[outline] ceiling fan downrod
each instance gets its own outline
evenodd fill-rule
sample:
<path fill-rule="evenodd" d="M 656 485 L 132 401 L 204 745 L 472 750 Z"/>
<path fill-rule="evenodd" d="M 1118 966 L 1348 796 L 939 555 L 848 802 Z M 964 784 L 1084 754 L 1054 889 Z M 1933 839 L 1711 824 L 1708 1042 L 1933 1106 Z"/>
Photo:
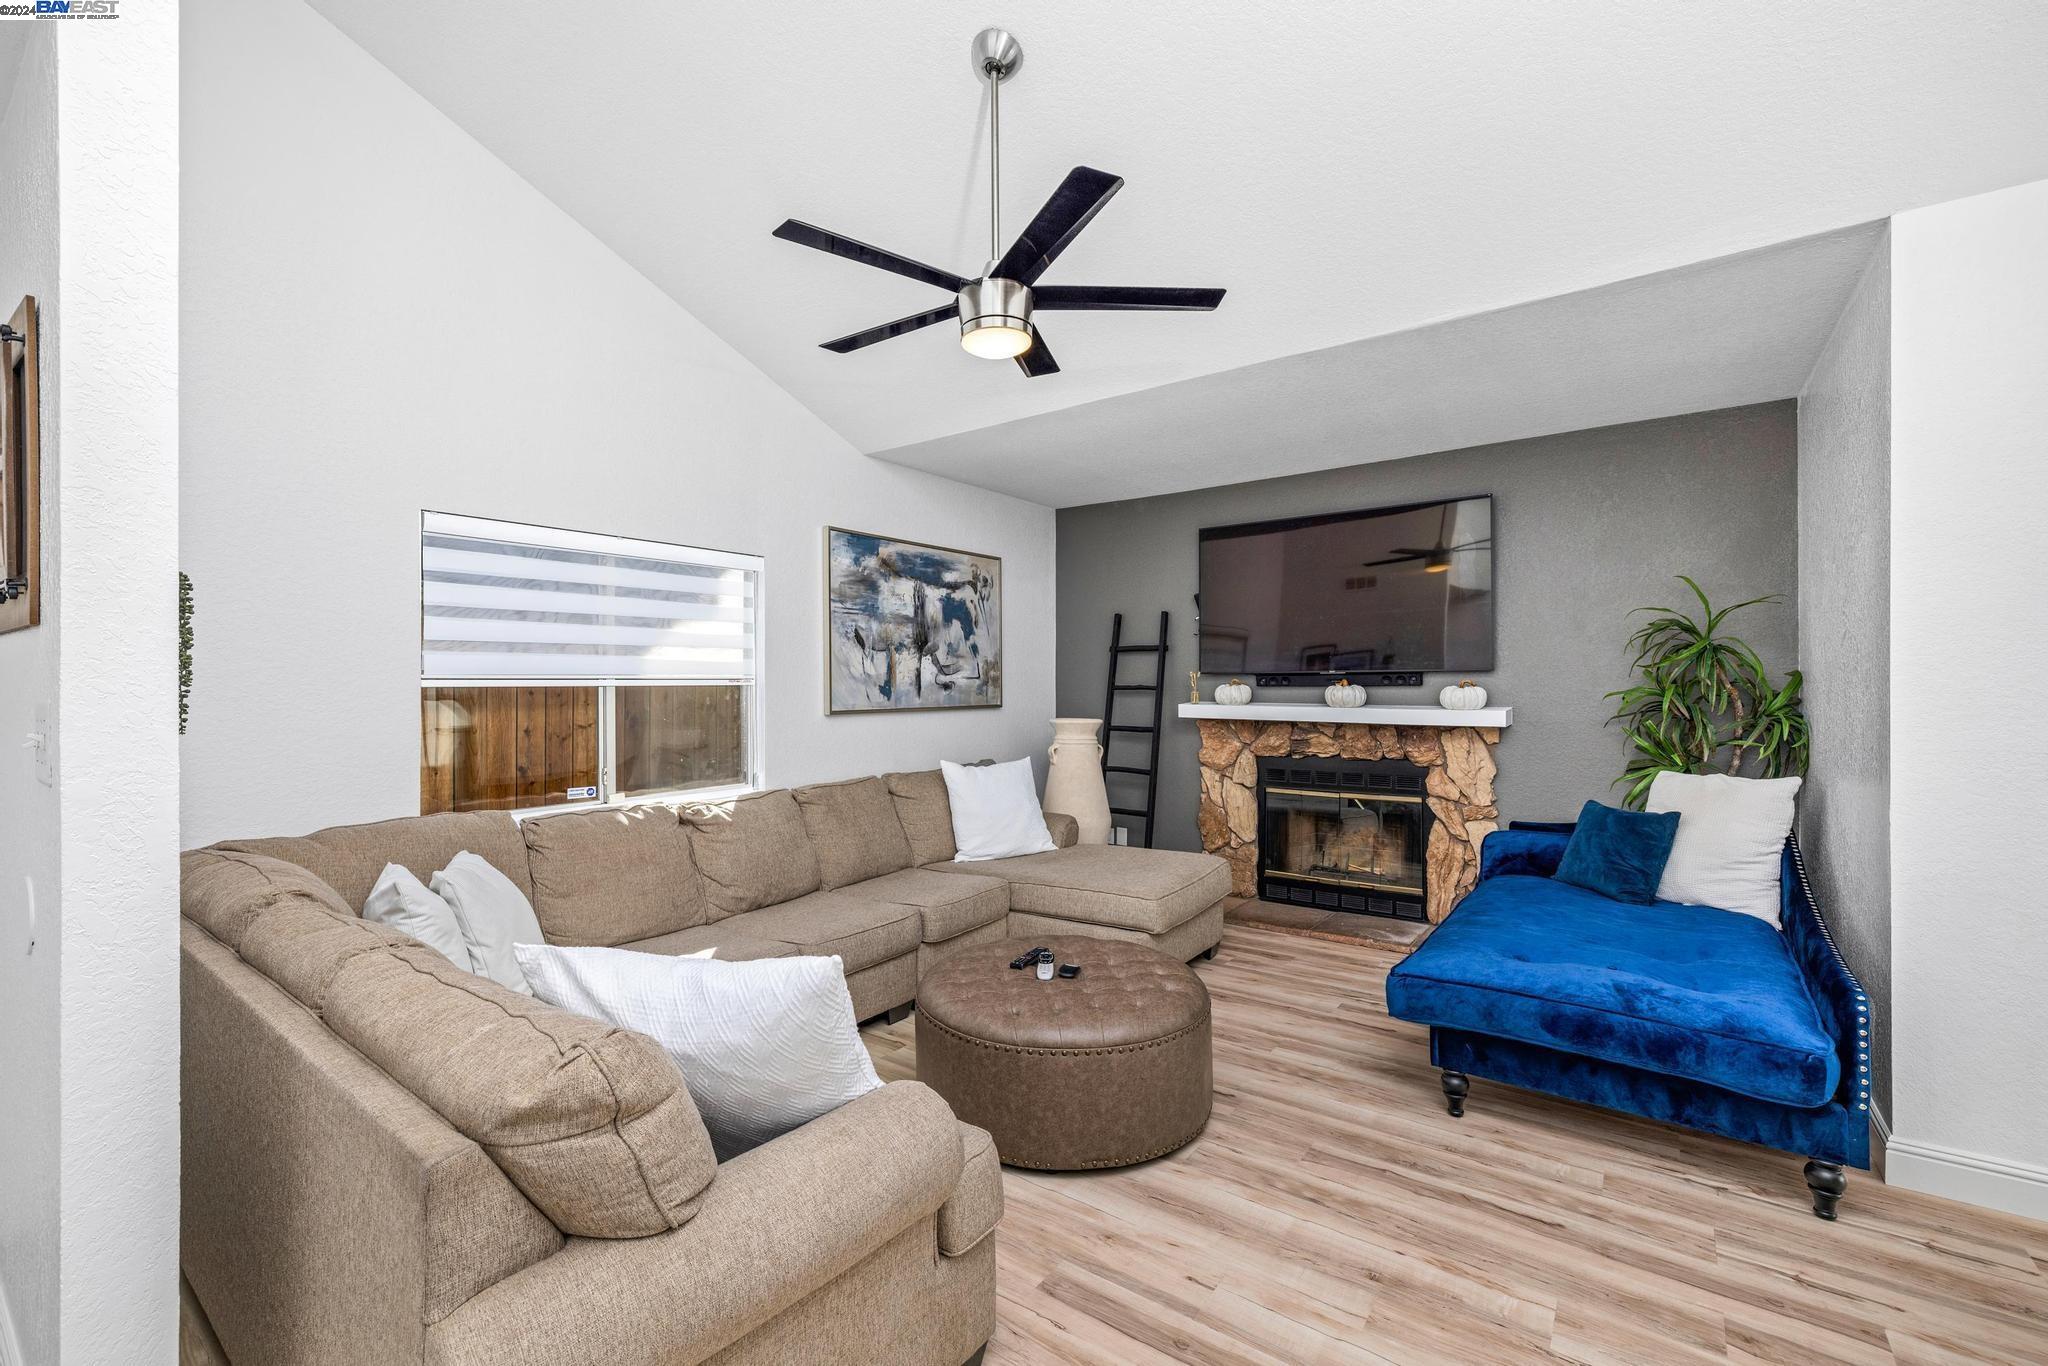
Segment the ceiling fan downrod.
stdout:
<path fill-rule="evenodd" d="M 1031 323 L 1032 300 L 1030 287 L 1019 281 L 1001 278 L 995 272 L 1004 252 L 1001 236 L 1000 88 L 1004 80 L 1015 74 L 1024 56 L 1020 42 L 1006 31 L 992 27 L 975 36 L 971 49 L 975 71 L 989 86 L 990 148 L 989 256 L 982 277 L 958 291 L 962 345 L 970 354 L 989 359 L 1010 359 L 1027 352 L 1035 343 L 1035 330 Z"/>

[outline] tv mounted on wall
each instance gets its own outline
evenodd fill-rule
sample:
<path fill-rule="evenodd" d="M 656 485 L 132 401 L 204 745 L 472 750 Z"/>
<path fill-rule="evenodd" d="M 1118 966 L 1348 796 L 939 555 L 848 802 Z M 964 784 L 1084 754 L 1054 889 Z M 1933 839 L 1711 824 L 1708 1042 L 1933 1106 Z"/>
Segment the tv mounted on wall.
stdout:
<path fill-rule="evenodd" d="M 1436 672 L 1478 673 L 1495 667 L 1494 507 L 1491 495 L 1203 529 L 1200 533 L 1200 663 L 1202 672 L 1259 676 L 1265 683 L 1319 683 L 1336 676 Z"/>

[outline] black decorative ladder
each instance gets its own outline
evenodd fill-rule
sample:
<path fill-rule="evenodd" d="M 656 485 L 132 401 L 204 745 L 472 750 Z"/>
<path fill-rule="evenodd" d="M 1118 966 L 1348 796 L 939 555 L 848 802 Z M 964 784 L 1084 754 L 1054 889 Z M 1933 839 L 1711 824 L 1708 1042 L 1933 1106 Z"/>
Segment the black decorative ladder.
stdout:
<path fill-rule="evenodd" d="M 1104 774 L 1133 775 L 1145 777 L 1145 795 L 1143 808 L 1110 806 L 1111 815 L 1142 819 L 1144 823 L 1143 847 L 1153 847 L 1157 786 L 1157 771 L 1162 721 L 1167 650 L 1169 613 L 1160 611 L 1157 644 L 1145 645 L 1126 644 L 1121 639 L 1123 614 L 1114 615 L 1105 700 L 1102 760 Z M 1119 724 L 1114 707 L 1119 693 L 1152 693 L 1151 725 Z M 1150 737 L 1148 761 L 1142 766 L 1110 763 L 1114 739 L 1119 734 L 1144 734 Z M 1155 678 L 1151 683 L 1119 683 L 1119 663 L 1127 654 L 1151 654 L 1156 656 Z"/>

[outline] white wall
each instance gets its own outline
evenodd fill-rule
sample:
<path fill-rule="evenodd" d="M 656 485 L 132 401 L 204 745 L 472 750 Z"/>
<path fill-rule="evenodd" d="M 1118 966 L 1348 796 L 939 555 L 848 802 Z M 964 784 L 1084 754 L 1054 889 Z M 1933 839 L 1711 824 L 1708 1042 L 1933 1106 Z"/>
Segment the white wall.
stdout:
<path fill-rule="evenodd" d="M 1047 509 L 866 459 L 599 242 L 302 3 L 222 0 L 186 13 L 183 565 L 195 583 L 195 687 L 184 757 L 183 838 L 189 844 L 417 812 L 418 512 L 426 507 L 766 555 L 767 779 L 778 785 L 986 755 L 1043 754 L 1053 710 L 1053 514 Z M 829 523 L 994 553 L 1004 557 L 1005 706 L 1000 711 L 825 717 L 822 528 Z M 791 318 L 792 337 L 808 344 L 815 319 Z"/>
<path fill-rule="evenodd" d="M 1798 397 L 1798 641 L 1806 711 L 1813 728 L 1812 762 L 1800 799 L 1801 845 L 1830 929 L 1873 1004 L 1873 1102 L 1887 1118 L 1891 1107 L 1890 658 L 1890 241 L 1885 233 Z"/>
<path fill-rule="evenodd" d="M 54 718 L 58 700 L 58 629 L 61 587 L 46 572 L 57 560 L 59 440 L 56 418 L 63 311 L 58 299 L 57 37 L 61 23 L 30 24 L 0 132 L 0 311 L 9 315 L 22 294 L 34 294 L 41 306 L 43 563 L 42 626 L 0 636 L 0 888 L 0 1169 L 8 1173 L 0 1203 L 0 1360 L 7 1360 L 9 1318 L 23 1361 L 41 1362 L 55 1357 L 58 1309 L 59 967 L 59 827 L 57 790 L 38 781 L 32 754 L 19 746 L 40 714 Z"/>
<path fill-rule="evenodd" d="M 1893 922 L 1893 1132 L 1886 1171 L 1891 1182 L 2048 1218 L 2048 1089 L 2044 1089 L 2040 1047 L 2048 1034 L 2048 836 L 2048 732 L 2026 709 L 2048 675 L 2048 612 L 2042 604 L 2048 556 L 2048 250 L 2048 180 L 1898 215 L 1892 224 L 1891 775 Z"/>
<path fill-rule="evenodd" d="M 61 1344 L 64 1362 L 170 1361 L 177 1345 L 178 1067 L 176 616 L 178 469 L 179 14 L 175 2 L 123 8 L 117 43 L 96 24 L 64 23 L 59 52 L 60 281 L 66 361 L 57 409 L 65 450 L 59 477 L 61 590 L 59 768 L 62 873 Z"/>
<path fill-rule="evenodd" d="M 177 5 L 164 4 L 124 13 L 119 26 L 41 23 L 29 35 L 0 138 L 0 309 L 29 290 L 39 295 L 44 466 L 43 625 L 0 641 L 0 820 L 0 1149 L 0 1281 L 25 1363 L 163 1361 L 176 1355 L 178 1132 L 177 1054 L 175 645 L 177 322 Z M 52 722 L 54 782 L 43 786 L 22 743 L 39 709 Z"/>

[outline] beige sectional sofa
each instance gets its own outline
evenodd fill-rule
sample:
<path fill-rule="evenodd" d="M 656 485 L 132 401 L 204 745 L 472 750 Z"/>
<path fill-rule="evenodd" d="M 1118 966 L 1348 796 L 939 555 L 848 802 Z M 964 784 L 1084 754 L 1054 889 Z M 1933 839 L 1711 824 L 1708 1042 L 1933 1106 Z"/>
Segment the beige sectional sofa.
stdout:
<path fill-rule="evenodd" d="M 1146 940 L 1184 959 L 1215 948 L 1228 867 L 1210 855 L 1075 846 L 1072 820 L 1047 816 L 1059 849 L 1014 859 L 956 865 L 943 779 L 932 771 L 766 793 L 719 805 L 577 812 L 518 821 L 497 812 L 407 818 L 289 838 L 232 840 L 185 855 L 183 1271 L 230 1360 L 240 1363 L 892 1362 L 952 1366 L 977 1354 L 994 1323 L 993 1230 L 1002 1206 L 994 1146 L 917 1082 L 896 1082 L 762 1147 L 719 1165 L 680 1074 L 651 1040 L 552 1008 L 463 971 L 403 935 L 359 918 L 384 864 L 398 862 L 425 879 L 464 849 L 488 860 L 528 894 L 548 941 L 735 958 L 836 953 L 861 1018 L 908 1009 L 921 971 L 948 952 L 1015 934 L 1075 933 Z"/>

